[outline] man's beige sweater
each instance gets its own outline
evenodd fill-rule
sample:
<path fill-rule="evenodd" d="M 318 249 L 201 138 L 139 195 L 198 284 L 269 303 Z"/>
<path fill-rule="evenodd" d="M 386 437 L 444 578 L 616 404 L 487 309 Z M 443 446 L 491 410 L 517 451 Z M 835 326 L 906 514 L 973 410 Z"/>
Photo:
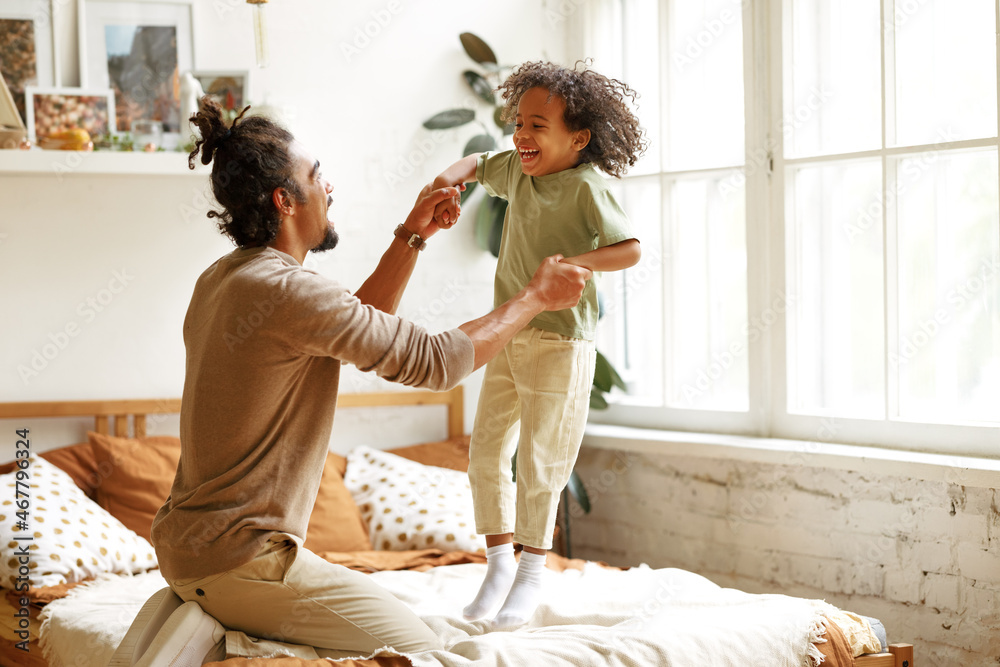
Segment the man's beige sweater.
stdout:
<path fill-rule="evenodd" d="M 457 329 L 433 336 L 413 324 L 363 304 L 340 285 L 299 265 L 293 257 L 270 248 L 237 249 L 208 268 L 197 282 L 184 323 L 186 373 L 182 401 L 180 432 L 182 454 L 170 495 L 154 520 L 151 534 L 163 576 L 171 581 L 217 574 L 249 562 L 271 534 L 277 530 L 304 538 L 328 451 L 342 361 L 395 382 L 437 390 L 450 389 L 473 370 L 474 349 L 470 338 Z"/>

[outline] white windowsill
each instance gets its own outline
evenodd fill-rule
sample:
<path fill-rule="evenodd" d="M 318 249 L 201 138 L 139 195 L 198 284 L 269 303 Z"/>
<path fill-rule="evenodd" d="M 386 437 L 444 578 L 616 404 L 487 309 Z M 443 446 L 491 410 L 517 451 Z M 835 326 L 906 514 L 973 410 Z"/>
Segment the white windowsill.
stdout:
<path fill-rule="evenodd" d="M 583 442 L 584 446 L 641 453 L 722 459 L 784 465 L 799 465 L 937 481 L 982 488 L 1000 488 L 1000 460 L 952 455 L 905 451 L 853 445 L 733 435 L 671 431 L 591 423 L 587 425 Z"/>
<path fill-rule="evenodd" d="M 16 150 L 0 150 L 0 175 L 24 175 L 49 174 L 60 176 L 95 174 L 112 175 L 144 175 L 203 176 L 209 174 L 209 169 L 199 164 L 195 170 L 188 169 L 188 154 L 179 152 L 157 152 L 153 153 L 102 151 L 85 152 L 34 149 L 26 151 Z"/>

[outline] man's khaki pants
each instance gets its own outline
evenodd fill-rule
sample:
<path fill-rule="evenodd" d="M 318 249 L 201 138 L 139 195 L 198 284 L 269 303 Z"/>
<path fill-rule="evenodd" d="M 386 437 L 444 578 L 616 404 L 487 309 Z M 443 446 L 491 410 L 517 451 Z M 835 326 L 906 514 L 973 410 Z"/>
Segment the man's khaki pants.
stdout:
<path fill-rule="evenodd" d="M 326 561 L 302 547 L 298 537 L 276 532 L 250 563 L 229 571 L 206 577 L 168 582 L 173 591 L 185 601 L 194 601 L 228 629 L 273 642 L 317 648 L 317 656 L 332 658 L 366 656 L 387 645 L 404 653 L 442 648 L 439 638 L 405 605 L 365 575 Z M 234 641 L 231 633 L 226 637 L 230 654 L 253 654 L 254 639 L 244 638 Z M 297 651 L 295 647 L 281 646 L 282 652 L 309 658 L 311 651 Z M 249 650 L 240 650 L 239 645 L 246 645 Z"/>

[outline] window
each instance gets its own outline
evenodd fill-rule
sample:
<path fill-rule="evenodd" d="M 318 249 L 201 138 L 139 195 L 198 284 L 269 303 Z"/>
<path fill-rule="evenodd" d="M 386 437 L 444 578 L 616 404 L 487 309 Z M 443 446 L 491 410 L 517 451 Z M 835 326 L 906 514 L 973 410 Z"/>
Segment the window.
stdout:
<path fill-rule="evenodd" d="M 642 241 L 643 260 L 637 267 L 603 277 L 605 313 L 597 344 L 629 383 L 630 392 L 595 420 L 652 427 L 728 432 L 994 456 L 1000 430 L 1000 177 L 998 173 L 997 0 L 587 0 L 580 15 L 583 37 L 570 48 L 595 59 L 594 67 L 629 83 L 641 93 L 637 112 L 650 134 L 652 149 L 625 178 L 612 182 Z"/>

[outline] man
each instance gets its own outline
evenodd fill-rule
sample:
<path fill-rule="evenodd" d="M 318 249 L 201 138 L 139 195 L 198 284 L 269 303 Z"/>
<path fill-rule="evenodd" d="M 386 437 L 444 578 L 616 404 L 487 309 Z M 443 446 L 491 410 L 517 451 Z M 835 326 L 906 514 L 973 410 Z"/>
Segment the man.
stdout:
<path fill-rule="evenodd" d="M 548 257 L 521 292 L 488 315 L 435 336 L 393 315 L 425 242 L 439 230 L 432 216 L 437 203 L 457 195 L 459 188 L 424 189 L 371 276 L 353 295 L 336 283 L 302 267 L 307 252 L 334 248 L 339 238 L 327 216 L 333 188 L 319 172 L 319 162 L 285 130 L 263 118 L 240 116 L 228 129 L 216 104 L 206 100 L 193 119 L 202 137 L 191 154 L 213 164 L 211 185 L 223 211 L 210 213 L 239 247 L 207 269 L 197 282 L 183 327 L 187 356 L 181 418 L 182 454 L 171 494 L 153 522 L 152 536 L 163 575 L 173 592 L 151 599 L 128 635 L 118 651 L 145 665 L 164 659 L 157 651 L 218 651 L 223 631 L 212 618 L 233 631 L 226 640 L 230 652 L 253 654 L 250 637 L 316 647 L 327 657 L 367 654 L 387 645 L 405 653 L 441 647 L 437 637 L 409 609 L 363 575 L 326 562 L 301 546 L 327 454 L 341 365 L 345 361 L 395 382 L 437 390 L 449 389 L 497 354 L 515 333 L 543 310 L 558 310 L 576 305 L 590 272 Z"/>

